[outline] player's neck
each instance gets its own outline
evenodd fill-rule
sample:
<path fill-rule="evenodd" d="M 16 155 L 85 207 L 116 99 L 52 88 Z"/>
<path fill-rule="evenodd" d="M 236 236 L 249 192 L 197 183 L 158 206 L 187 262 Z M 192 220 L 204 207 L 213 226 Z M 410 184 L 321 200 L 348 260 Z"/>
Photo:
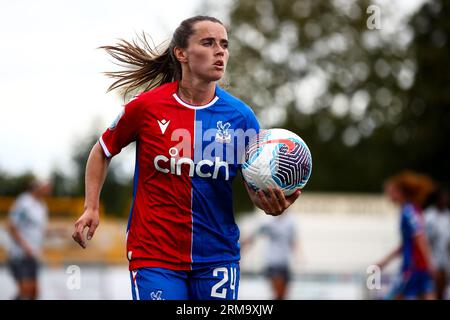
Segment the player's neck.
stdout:
<path fill-rule="evenodd" d="M 203 105 L 208 103 L 215 98 L 215 91 L 216 83 L 208 81 L 208 82 L 196 79 L 187 79 L 183 78 L 179 83 L 179 85 L 177 93 L 180 98 L 185 102 L 192 105 Z"/>

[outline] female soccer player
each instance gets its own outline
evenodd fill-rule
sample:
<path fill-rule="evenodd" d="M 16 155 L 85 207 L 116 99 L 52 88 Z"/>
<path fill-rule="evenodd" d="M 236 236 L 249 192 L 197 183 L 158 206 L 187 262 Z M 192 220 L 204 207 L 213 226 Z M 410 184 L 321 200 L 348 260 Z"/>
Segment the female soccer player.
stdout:
<path fill-rule="evenodd" d="M 391 201 L 401 206 L 401 218 L 400 225 L 402 242 L 400 246 L 384 258 L 378 265 L 381 269 L 394 258 L 400 254 L 403 258 L 400 275 L 387 298 L 396 299 L 435 299 L 434 286 L 432 278 L 433 270 L 427 239 L 425 233 L 424 220 L 422 214 L 422 205 L 432 190 L 433 184 L 431 180 L 425 176 L 406 171 L 390 178 L 385 185 L 385 191 Z"/>
<path fill-rule="evenodd" d="M 12 240 L 8 249 L 8 265 L 17 285 L 18 291 L 15 300 L 34 300 L 38 298 L 39 292 L 39 274 L 41 265 L 42 251 L 45 237 L 50 234 L 48 228 L 48 209 L 43 199 L 51 193 L 52 186 L 47 182 L 34 179 L 29 185 L 28 190 L 19 195 L 10 210 L 6 229 L 9 233 Z"/>
<path fill-rule="evenodd" d="M 136 42 L 131 43 L 123 41 L 116 46 L 103 47 L 118 61 L 133 66 L 130 70 L 108 73 L 117 80 L 109 90 L 124 86 L 126 93 L 144 86 L 144 91 L 126 105 L 117 119 L 103 134 L 91 150 L 86 169 L 86 190 L 85 211 L 75 224 L 74 239 L 85 249 L 86 243 L 83 231 L 88 226 L 87 240 L 91 239 L 99 223 L 99 196 L 111 158 L 131 142 L 136 141 L 136 164 L 132 205 L 127 230 L 127 255 L 134 299 L 237 299 L 239 279 L 239 230 L 234 220 L 232 201 L 232 181 L 240 169 L 240 160 L 247 142 L 259 129 L 258 121 L 249 107 L 216 85 L 224 74 L 229 56 L 227 32 L 220 20 L 205 16 L 197 16 L 186 20 L 177 28 L 167 49 L 161 53 L 149 46 L 144 36 L 141 40 L 143 48 Z M 272 215 L 280 215 L 299 197 L 300 190 L 286 198 L 280 189 L 269 190 L 267 194 L 247 188 L 250 198 L 257 207 Z"/>

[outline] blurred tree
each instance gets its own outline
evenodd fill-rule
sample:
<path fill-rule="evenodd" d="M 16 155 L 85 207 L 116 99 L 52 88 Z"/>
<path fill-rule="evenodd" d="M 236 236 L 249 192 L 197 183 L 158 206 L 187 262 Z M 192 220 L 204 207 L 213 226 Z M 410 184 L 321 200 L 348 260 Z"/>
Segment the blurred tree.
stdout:
<path fill-rule="evenodd" d="M 410 107 L 403 114 L 402 124 L 404 125 L 404 133 L 408 139 L 407 146 L 408 153 L 404 155 L 415 169 L 429 173 L 436 179 L 449 186 L 450 180 L 450 144 L 448 140 L 450 136 L 450 73 L 448 69 L 450 62 L 450 1 L 433 0 L 424 4 L 411 20 L 410 24 L 414 31 L 413 47 L 417 64 L 417 71 L 414 85 L 409 91 L 411 99 Z"/>
<path fill-rule="evenodd" d="M 53 186 L 53 192 L 52 196 L 57 197 L 69 196 L 73 196 L 73 191 L 74 180 L 67 176 L 61 171 L 57 169 L 53 169 L 50 175 L 50 181 L 52 182 Z"/>
<path fill-rule="evenodd" d="M 381 7 L 370 7 L 371 1 L 263 0 L 232 1 L 229 15 L 230 59 L 227 81 L 231 92 L 245 101 L 256 110 L 263 127 L 283 127 L 298 133 L 309 144 L 313 157 L 313 175 L 306 189 L 326 191 L 356 191 L 361 192 L 380 191 L 384 178 L 396 171 L 407 167 L 433 173 L 439 172 L 449 165 L 448 148 L 444 151 L 442 142 L 445 138 L 435 126 L 449 124 L 448 116 L 440 118 L 445 110 L 438 111 L 426 102 L 427 96 L 418 97 L 416 89 L 422 83 L 427 84 L 421 90 L 436 101 L 433 91 L 440 91 L 439 97 L 448 98 L 448 82 L 448 74 L 439 69 L 448 62 L 448 46 L 442 46 L 442 39 L 448 38 L 448 11 L 438 10 L 441 20 L 438 34 L 433 27 L 420 36 L 416 24 L 408 25 L 407 16 L 400 15 L 394 3 L 386 3 Z M 435 38 L 441 43 L 441 63 L 436 63 L 429 69 L 436 57 L 429 54 L 440 49 L 430 42 Z M 380 13 L 380 29 L 371 28 L 374 10 Z M 425 109 L 429 113 L 427 125 L 421 123 L 420 118 Z M 421 44 L 418 35 L 429 42 L 421 50 L 416 47 Z M 420 74 L 428 69 L 428 77 L 420 79 Z M 418 134 L 423 145 L 416 145 Z M 429 66 L 420 61 L 427 57 Z M 439 163 L 433 160 L 436 156 L 441 156 Z M 429 70 L 437 71 L 436 78 Z M 438 86 L 434 79 L 442 80 Z M 420 10 L 418 15 L 428 15 Z"/>
<path fill-rule="evenodd" d="M 26 172 L 22 174 L 17 175 L 13 175 L 0 171 L 0 196 L 9 196 L 14 197 L 25 191 L 30 185 L 30 184 L 35 177 L 31 172 Z"/>

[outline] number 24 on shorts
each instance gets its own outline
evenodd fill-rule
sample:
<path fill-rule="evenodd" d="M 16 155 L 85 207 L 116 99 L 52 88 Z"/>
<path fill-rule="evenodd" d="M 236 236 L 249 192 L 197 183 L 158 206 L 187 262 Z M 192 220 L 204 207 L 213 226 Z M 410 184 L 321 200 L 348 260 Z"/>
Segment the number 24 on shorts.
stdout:
<path fill-rule="evenodd" d="M 236 285 L 238 280 L 237 277 L 237 268 L 233 267 L 229 269 L 225 267 L 221 267 L 213 269 L 213 276 L 216 278 L 223 278 L 211 288 L 211 297 L 225 299 L 227 298 L 228 289 L 232 291 L 232 296 L 228 297 L 233 300 L 237 299 Z M 226 285 L 229 284 L 229 287 Z"/>

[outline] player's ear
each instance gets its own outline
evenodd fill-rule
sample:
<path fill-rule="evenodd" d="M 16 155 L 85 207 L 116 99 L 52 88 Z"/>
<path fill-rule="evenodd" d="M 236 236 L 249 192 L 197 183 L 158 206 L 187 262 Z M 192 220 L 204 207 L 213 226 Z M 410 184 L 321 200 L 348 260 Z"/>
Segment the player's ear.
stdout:
<path fill-rule="evenodd" d="M 175 47 L 173 50 L 175 58 L 181 63 L 187 63 L 187 59 L 186 50 L 178 47 Z"/>

